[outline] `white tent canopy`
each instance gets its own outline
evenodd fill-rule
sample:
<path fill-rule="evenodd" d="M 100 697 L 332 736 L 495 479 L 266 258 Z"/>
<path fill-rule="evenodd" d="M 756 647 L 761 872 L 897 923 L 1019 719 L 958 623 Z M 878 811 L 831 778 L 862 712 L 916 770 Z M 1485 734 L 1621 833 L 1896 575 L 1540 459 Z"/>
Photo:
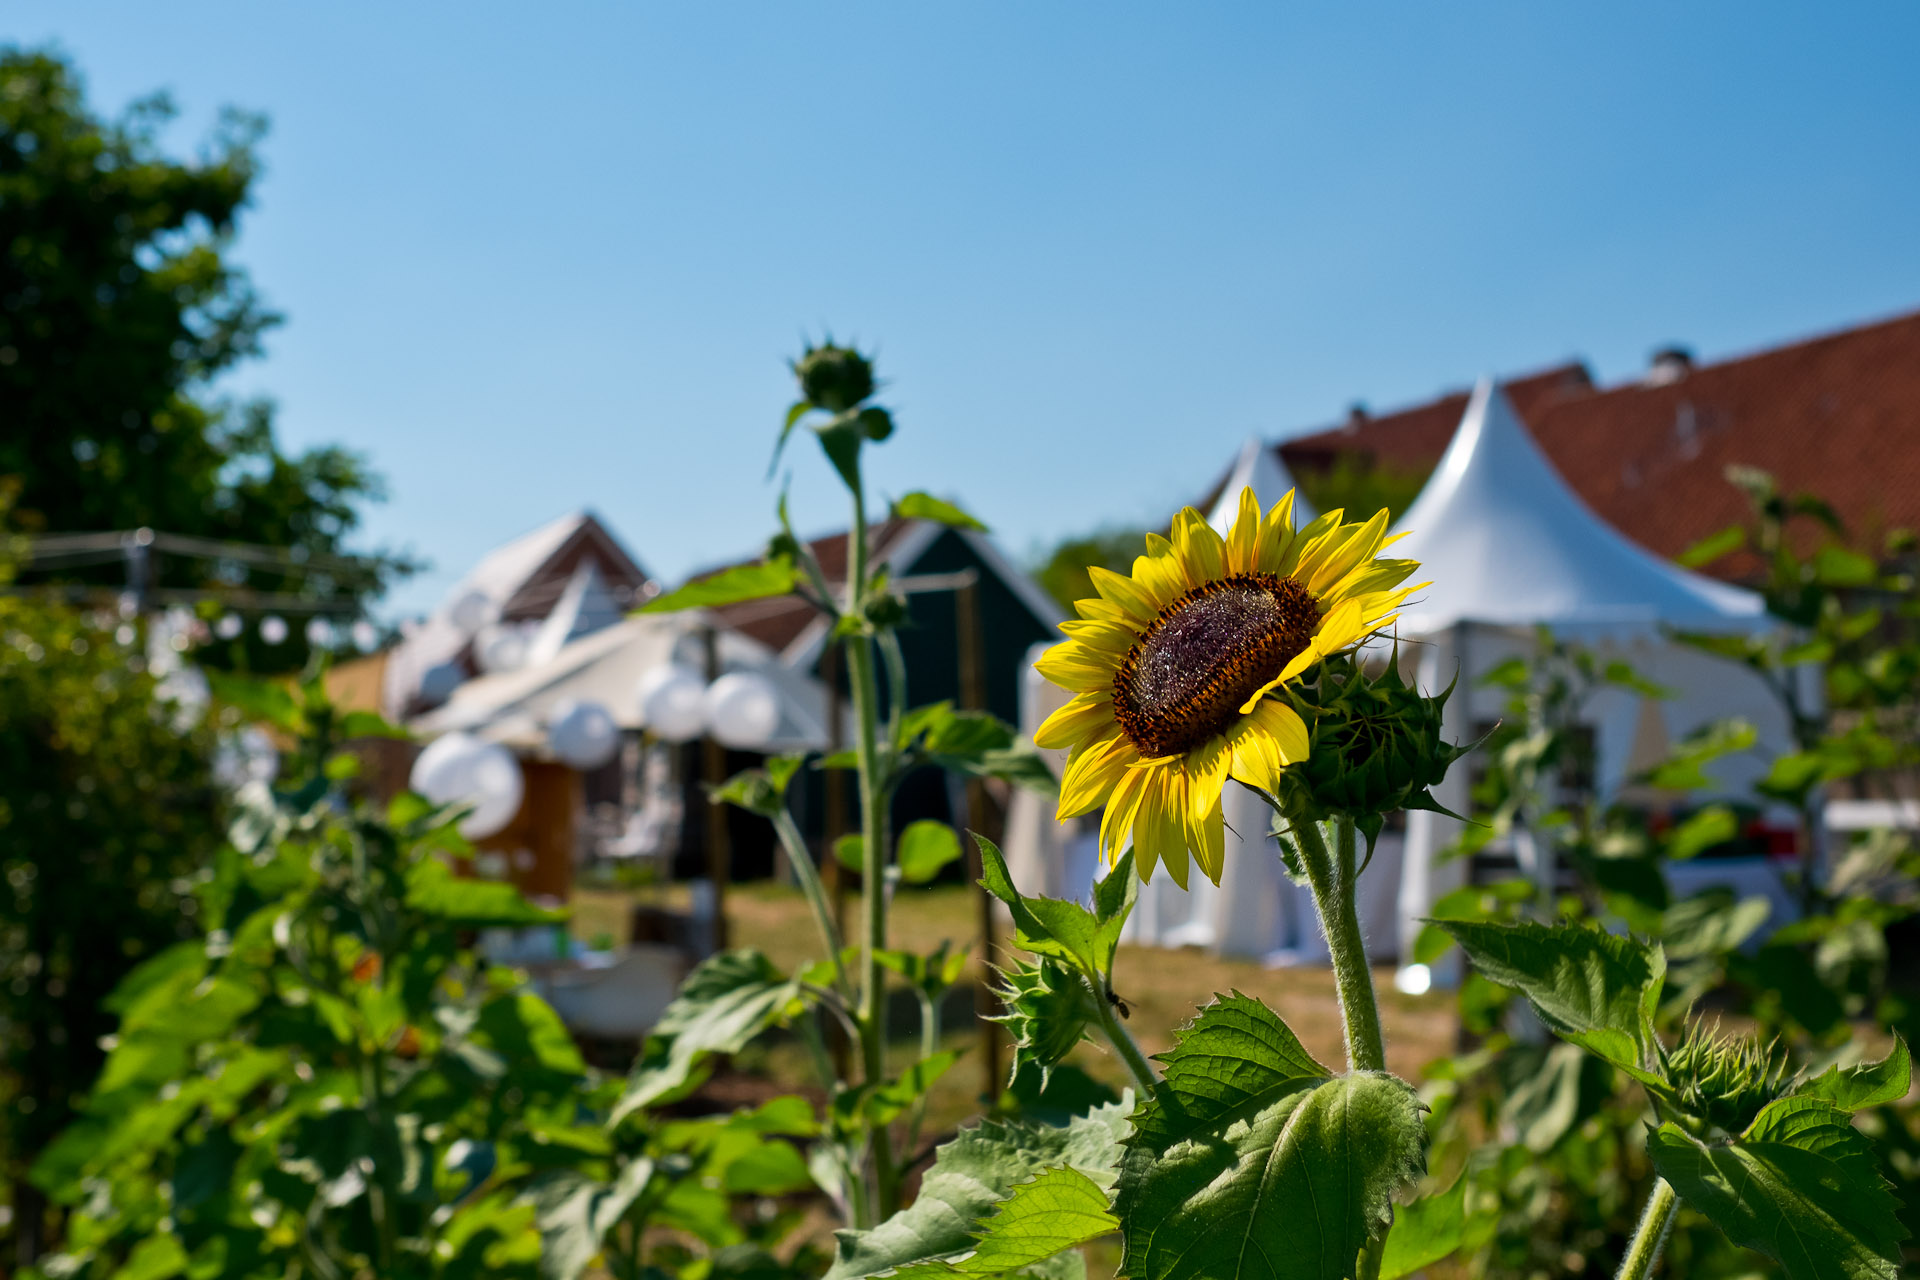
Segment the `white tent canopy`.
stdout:
<path fill-rule="evenodd" d="M 1654 629 L 1661 625 L 1718 630 L 1763 628 L 1769 625 L 1758 596 L 1674 566 L 1636 545 L 1593 513 L 1547 461 L 1499 388 L 1485 378 L 1476 386 L 1460 425 L 1432 477 L 1396 528 L 1410 531 L 1391 554 L 1421 561 L 1420 578 L 1436 585 L 1401 611 L 1400 630 L 1411 635 L 1433 635 L 1463 621 L 1507 625 L 1547 625 L 1560 630 Z"/>
<path fill-rule="evenodd" d="M 1245 442 L 1228 473 L 1219 495 L 1208 515 L 1208 523 L 1224 536 L 1237 515 L 1241 491 L 1251 486 L 1263 510 L 1267 510 L 1290 490 L 1296 490 L 1295 481 L 1271 445 L 1254 436 Z M 1294 509 L 1296 526 L 1313 520 L 1317 514 L 1297 491 Z"/>

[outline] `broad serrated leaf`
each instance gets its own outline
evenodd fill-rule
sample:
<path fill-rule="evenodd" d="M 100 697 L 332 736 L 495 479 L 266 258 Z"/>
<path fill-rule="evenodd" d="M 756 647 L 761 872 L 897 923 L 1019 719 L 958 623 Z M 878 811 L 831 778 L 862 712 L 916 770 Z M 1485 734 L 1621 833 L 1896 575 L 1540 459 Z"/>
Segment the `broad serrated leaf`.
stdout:
<path fill-rule="evenodd" d="M 585 1274 L 600 1251 L 606 1235 L 644 1191 L 653 1173 L 653 1161 L 639 1158 L 627 1164 L 612 1183 L 603 1183 L 570 1169 L 547 1176 L 533 1186 L 530 1193 L 541 1238 L 540 1274 L 544 1280 L 576 1280 Z"/>
<path fill-rule="evenodd" d="M 1257 1000 L 1235 993 L 1207 1007 L 1160 1059 L 1166 1072 L 1128 1139 L 1115 1206 L 1126 1236 L 1122 1273 L 1154 1280 L 1343 1280 L 1354 1275 L 1360 1249 L 1391 1224 L 1391 1195 L 1422 1172 L 1425 1140 L 1418 1099 L 1408 1084 L 1382 1072 L 1333 1076 L 1311 1058 L 1283 1022 Z"/>
<path fill-rule="evenodd" d="M 1044 1171 L 1034 1180 L 1015 1187 L 1011 1195 L 978 1223 L 978 1244 L 973 1253 L 956 1261 L 933 1261 L 911 1265 L 891 1273 L 893 1280 L 944 1280 L 949 1277 L 970 1277 L 987 1280 L 1016 1275 L 1067 1250 L 1078 1247 L 1118 1229 L 1118 1220 L 1108 1211 L 1108 1193 L 1080 1171 L 1064 1167 Z"/>
<path fill-rule="evenodd" d="M 458 876 L 435 856 L 418 861 L 408 870 L 405 903 L 409 909 L 464 928 L 518 926 L 560 923 L 568 917 L 565 911 L 543 909 L 528 901 L 517 887 L 506 883 Z"/>
<path fill-rule="evenodd" d="M 1897 1218 L 1897 1201 L 1854 1140 L 1865 1146 L 1838 1108 L 1817 1106 L 1768 1115 L 1779 1103 L 1768 1107 L 1745 1136 L 1727 1145 L 1704 1145 L 1670 1122 L 1651 1134 L 1648 1148 L 1656 1169 L 1684 1199 L 1736 1243 L 1757 1250 L 1781 1264 L 1790 1280 L 1893 1280 L 1900 1272 L 1900 1240 L 1906 1235 Z"/>
<path fill-rule="evenodd" d="M 843 1230 L 836 1233 L 836 1260 L 824 1280 L 850 1280 L 879 1275 L 900 1267 L 953 1258 L 975 1248 L 974 1224 L 1017 1186 L 1048 1168 L 1065 1167 L 1077 1170 L 1102 1189 L 1112 1186 L 1133 1101 L 1129 1093 L 1120 1102 L 1098 1108 L 1059 1127 L 1027 1121 L 984 1121 L 938 1149 L 913 1204 L 871 1230 Z"/>
<path fill-rule="evenodd" d="M 1499 923 L 1487 921 L 1434 920 L 1434 924 L 1449 933 L 1490 981 L 1521 990 L 1551 1029 L 1649 1084 L 1661 1085 L 1659 1045 L 1652 1021 L 1666 973 L 1662 949 L 1578 925 L 1543 926 L 1533 922 Z"/>
<path fill-rule="evenodd" d="M 665 613 L 693 608 L 714 607 L 792 593 L 800 579 L 799 571 L 790 557 L 782 556 L 758 563 L 734 566 L 693 582 L 658 597 L 639 608 L 637 613 Z"/>
<path fill-rule="evenodd" d="M 1904 1039 L 1896 1036 L 1893 1049 L 1879 1062 L 1865 1063 L 1845 1068 L 1835 1066 L 1795 1091 L 1795 1096 L 1825 1100 L 1842 1109 L 1852 1111 L 1897 1102 L 1905 1097 L 1911 1086 L 1911 1057 Z"/>
<path fill-rule="evenodd" d="M 1069 961 L 1105 988 L 1125 918 L 1123 911 L 1102 918 L 1078 903 L 1043 897 L 1027 898 L 1014 885 L 1000 850 L 988 838 L 972 833 L 981 853 L 983 877 L 980 883 L 1009 908 L 1015 927 L 1014 944 L 1033 954 Z M 1120 904 L 1130 907 L 1131 895 L 1121 895 Z"/>
<path fill-rule="evenodd" d="M 1398 1209 L 1384 1248 L 1379 1280 L 1396 1280 L 1444 1259 L 1461 1246 L 1467 1219 L 1465 1204 L 1468 1179 L 1462 1174 L 1449 1189 L 1426 1196 Z"/>
<path fill-rule="evenodd" d="M 893 504 L 892 515 L 896 518 L 924 518 L 957 529 L 981 532 L 987 532 L 986 525 L 956 505 L 921 491 L 914 491 L 903 496 Z"/>
<path fill-rule="evenodd" d="M 723 952 L 709 958 L 690 974 L 649 1035 L 623 1097 L 614 1109 L 612 1120 L 615 1125 L 634 1111 L 664 1099 L 686 1084 L 702 1059 L 712 1053 L 734 1053 L 784 1017 L 789 1005 L 802 995 L 797 983 L 784 977 L 767 958 L 756 951 L 742 949 Z"/>

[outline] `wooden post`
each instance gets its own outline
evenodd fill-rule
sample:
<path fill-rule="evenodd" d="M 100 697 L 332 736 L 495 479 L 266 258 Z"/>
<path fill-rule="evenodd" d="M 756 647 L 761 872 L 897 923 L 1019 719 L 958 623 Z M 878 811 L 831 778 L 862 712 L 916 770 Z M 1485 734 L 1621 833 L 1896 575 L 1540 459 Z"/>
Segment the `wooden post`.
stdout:
<path fill-rule="evenodd" d="M 708 877 L 713 887 L 714 913 L 713 939 L 716 950 L 724 950 L 728 944 L 728 925 L 726 911 L 726 892 L 730 877 L 730 852 L 727 805 L 709 801 L 706 807 L 706 854 Z M 725 749 L 709 731 L 703 740 L 703 778 L 709 787 L 718 788 L 726 782 Z M 709 626 L 703 633 L 705 678 L 710 685 L 720 675 L 716 631 Z"/>
<path fill-rule="evenodd" d="M 978 575 L 972 575 L 955 590 L 956 624 L 960 672 L 960 702 L 963 709 L 986 710 L 984 639 L 979 601 Z M 1003 1081 L 1000 1024 L 988 1019 L 1001 1013 L 984 971 L 976 989 L 975 1000 L 985 1084 L 984 1095 L 996 1096 Z M 1000 963 L 996 947 L 995 899 L 978 883 L 983 875 L 980 853 L 972 839 L 963 836 L 969 878 L 975 885 L 983 966 Z M 973 831 L 983 831 L 986 821 L 986 796 L 983 781 L 976 777 L 967 780 L 967 826 Z"/>

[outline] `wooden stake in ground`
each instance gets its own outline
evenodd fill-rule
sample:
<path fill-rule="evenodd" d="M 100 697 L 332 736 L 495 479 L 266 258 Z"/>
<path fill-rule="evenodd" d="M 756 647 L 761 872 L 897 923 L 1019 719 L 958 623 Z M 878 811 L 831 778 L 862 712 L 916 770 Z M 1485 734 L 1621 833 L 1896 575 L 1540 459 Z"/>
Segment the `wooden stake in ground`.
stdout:
<path fill-rule="evenodd" d="M 984 646 L 977 575 L 972 575 L 955 591 L 961 706 L 969 710 L 986 710 Z M 1001 1012 L 983 967 L 982 980 L 977 984 L 975 997 L 986 1097 L 995 1096 L 1003 1079 L 999 1022 L 988 1020 Z M 969 877 L 976 887 L 982 966 L 999 963 L 995 938 L 996 926 L 994 898 L 979 882 L 983 874 L 978 847 L 962 834 Z M 984 832 L 987 806 L 983 780 L 976 777 L 967 781 L 967 824 L 972 831 Z"/>

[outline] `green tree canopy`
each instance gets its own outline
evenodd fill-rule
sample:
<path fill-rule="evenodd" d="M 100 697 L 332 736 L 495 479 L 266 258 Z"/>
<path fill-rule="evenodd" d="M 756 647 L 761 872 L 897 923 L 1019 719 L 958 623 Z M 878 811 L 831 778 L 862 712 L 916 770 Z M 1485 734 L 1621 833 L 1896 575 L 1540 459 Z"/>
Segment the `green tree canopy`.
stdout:
<path fill-rule="evenodd" d="M 54 54 L 0 46 L 0 396 L 8 426 L 0 435 L 0 477 L 17 489 L 12 520 L 27 533 L 72 533 L 150 527 L 163 533 L 273 545 L 305 557 L 338 553 L 359 522 L 359 507 L 383 496 L 379 480 L 357 454 L 332 446 L 289 456 L 275 442 L 269 403 L 232 404 L 213 395 L 214 379 L 261 349 L 262 334 L 278 321 L 228 254 L 258 171 L 255 148 L 265 128 L 263 118 L 228 109 L 197 157 L 181 161 L 164 153 L 159 135 L 175 111 L 164 94 L 140 100 L 111 122 L 90 111 L 76 69 Z M 158 581 L 181 588 L 216 582 L 263 591 L 362 601 L 408 565 L 393 557 L 371 557 L 364 572 L 318 576 L 297 566 L 249 570 L 242 580 L 232 564 L 168 557 Z"/>

